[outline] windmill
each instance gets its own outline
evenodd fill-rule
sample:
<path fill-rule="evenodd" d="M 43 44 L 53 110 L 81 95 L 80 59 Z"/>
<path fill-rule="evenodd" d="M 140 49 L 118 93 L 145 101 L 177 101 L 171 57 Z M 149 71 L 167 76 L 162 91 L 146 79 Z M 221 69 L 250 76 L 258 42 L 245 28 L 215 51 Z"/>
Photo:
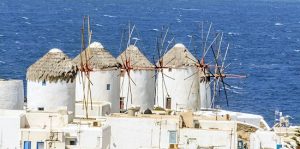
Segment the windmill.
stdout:
<path fill-rule="evenodd" d="M 85 117 L 93 118 L 101 116 L 114 112 L 120 112 L 119 106 L 120 92 L 120 87 L 119 72 L 120 64 L 112 54 L 99 42 L 93 41 L 91 44 L 91 38 L 92 32 L 90 31 L 89 18 L 85 17 L 83 22 L 87 22 L 87 27 L 85 27 L 85 23 L 83 23 L 82 34 L 82 48 L 81 53 L 76 56 L 73 60 L 81 70 L 77 76 L 76 83 L 75 101 L 78 101 L 75 105 L 77 109 L 77 115 Z M 88 45 L 85 49 L 85 36 L 84 32 L 85 28 L 89 29 L 88 30 Z"/>
<path fill-rule="evenodd" d="M 212 73 L 211 72 L 211 67 L 216 67 L 217 69 L 217 66 L 213 65 L 209 65 L 205 63 L 205 58 L 208 52 L 210 51 L 211 47 L 218 47 L 217 49 L 217 51 L 218 49 L 216 58 L 219 56 L 220 52 L 220 46 L 219 48 L 217 42 L 222 40 L 222 37 L 218 34 L 214 37 L 213 38 L 212 42 L 208 44 L 208 41 L 210 34 L 212 26 L 212 24 L 210 24 L 206 37 L 204 37 L 203 28 L 203 23 L 202 26 L 202 31 L 201 35 L 202 47 L 203 48 L 199 50 L 203 50 L 202 55 L 200 58 L 195 61 L 197 69 L 198 70 L 191 75 L 184 79 L 186 80 L 191 78 L 191 77 L 196 75 L 197 77 L 196 79 L 195 77 L 192 83 L 197 82 L 199 82 L 199 89 L 200 107 L 203 108 L 210 108 L 211 106 L 211 94 L 210 81 L 211 75 L 215 75 Z"/>
<path fill-rule="evenodd" d="M 136 84 L 132 78 L 130 73 L 133 68 L 131 65 L 131 62 L 130 53 L 128 58 L 127 50 L 125 50 L 124 52 L 125 58 L 124 56 L 120 56 L 118 57 L 122 59 L 121 60 L 122 65 L 121 74 L 122 76 L 127 75 L 128 81 L 127 93 L 126 98 L 127 96 L 126 103 L 126 108 L 125 108 L 127 111 L 128 106 L 127 106 L 129 101 L 127 100 L 131 99 L 130 100 L 131 105 L 133 101 L 132 96 L 132 89 L 131 84 L 137 85 Z M 132 34 L 134 30 L 135 26 L 134 24 L 132 28 L 131 27 L 129 23 L 128 30 L 128 39 L 127 43 L 126 48 L 127 49 L 128 49 L 131 42 Z M 123 77 L 121 85 L 121 97 L 123 93 L 123 89 L 124 85 L 125 77 Z M 120 109 L 124 109 L 124 101 L 120 103 Z M 122 33 L 121 41 L 121 45 L 122 45 L 123 37 L 125 35 Z M 123 100 L 125 99 L 121 99 L 119 100 Z"/>
<path fill-rule="evenodd" d="M 149 109 L 153 107 L 154 103 L 152 99 L 154 98 L 154 79 L 150 77 L 154 76 L 154 66 L 144 55 L 139 49 L 136 45 L 139 38 L 132 36 L 137 32 L 134 25 L 131 27 L 129 23 L 128 32 L 128 38 L 126 44 L 126 49 L 120 55 L 117 59 L 122 65 L 121 70 L 120 91 L 121 89 L 120 96 L 120 108 L 126 110 L 132 106 L 139 107 L 143 110 Z M 123 31 L 121 41 L 120 48 L 121 50 L 124 35 Z M 131 42 L 131 39 L 135 39 L 134 43 Z"/>
<path fill-rule="evenodd" d="M 227 106 L 229 105 L 228 102 L 227 91 L 226 86 L 231 86 L 226 83 L 225 84 L 224 78 L 244 78 L 245 76 L 230 74 L 225 74 L 225 70 L 228 66 L 225 67 L 225 63 L 228 52 L 229 47 L 229 43 L 227 46 L 224 54 L 222 59 L 221 51 L 223 39 L 223 33 L 216 33 L 212 38 L 212 40 L 209 44 L 208 41 L 209 37 L 211 34 L 212 27 L 212 23 L 210 23 L 208 30 L 205 37 L 204 38 L 204 33 L 203 31 L 204 25 L 202 21 L 201 30 L 201 41 L 202 47 L 201 52 L 203 49 L 202 56 L 196 61 L 198 70 L 193 74 L 185 79 L 186 80 L 195 75 L 199 75 L 199 89 L 201 108 L 210 108 L 214 107 L 215 99 L 216 101 L 217 91 L 217 87 L 220 96 L 221 89 L 222 87 L 224 92 L 226 100 Z M 214 65 L 210 65 L 206 63 L 205 62 L 205 58 L 206 58 L 209 51 L 211 51 L 212 52 L 213 60 L 215 64 Z M 211 90 L 210 86 L 213 81 L 213 95 L 211 98 Z M 215 68 L 212 72 L 211 68 Z M 213 80 L 210 79 L 213 78 Z"/>
<path fill-rule="evenodd" d="M 128 31 L 128 37 L 127 41 L 126 50 L 122 54 L 123 56 L 117 57 L 122 64 L 122 68 L 121 83 L 121 98 L 124 98 L 124 91 L 127 95 L 125 95 L 127 98 L 125 101 L 126 109 L 129 107 L 126 105 L 135 104 L 138 99 L 138 95 L 144 94 L 148 96 L 140 96 L 141 99 L 146 98 L 144 103 L 148 103 L 148 109 L 151 104 L 151 109 L 154 105 L 154 103 L 158 103 L 158 94 L 156 94 L 159 90 L 162 92 L 162 96 L 163 102 L 158 106 L 165 107 L 165 95 L 167 101 L 170 97 L 165 81 L 165 77 L 173 80 L 175 79 L 164 73 L 164 69 L 170 69 L 164 65 L 166 65 L 173 61 L 174 59 L 167 62 L 164 62 L 162 55 L 166 53 L 167 50 L 174 40 L 174 37 L 170 40 L 166 46 L 165 42 L 168 34 L 169 28 L 163 28 L 159 39 L 158 37 L 156 43 L 156 47 L 158 58 L 158 63 L 154 65 L 149 62 L 144 56 L 138 61 L 134 60 L 138 56 L 133 56 L 134 50 L 129 49 L 137 49 L 136 46 L 137 40 L 132 44 L 130 39 L 138 39 L 132 36 L 134 32 L 135 26 L 131 27 L 129 24 Z M 133 76 L 138 69 L 141 73 L 143 71 L 143 78 L 149 82 L 147 84 L 140 82 L 141 76 L 136 79 L 137 76 Z M 137 90 L 141 85 L 144 89 L 140 89 L 140 92 L 133 93 L 133 90 Z M 157 82 L 160 82 L 162 89 L 160 90 L 157 86 Z M 121 42 L 122 44 L 124 34 L 123 32 Z M 146 90 L 147 93 L 145 93 L 141 90 Z M 140 64 L 142 60 L 145 63 Z M 161 81 L 156 78 L 162 78 Z M 150 96 L 154 101 L 149 99 Z M 139 50 L 135 50 L 136 53 Z M 121 99 L 121 102 L 125 99 Z M 159 75 L 161 77 L 156 77 Z M 151 74 L 151 77 L 148 76 Z M 153 96 L 157 95 L 156 97 Z"/>
<path fill-rule="evenodd" d="M 186 108 L 195 110 L 196 101 L 197 99 L 196 95 L 196 91 L 197 85 L 192 86 L 195 90 L 190 101 L 186 100 L 188 95 L 188 90 L 190 87 L 190 81 L 186 81 L 182 80 L 188 75 L 191 75 L 194 69 L 196 58 L 193 58 L 193 55 L 189 51 L 183 44 L 179 43 L 175 44 L 173 36 L 168 36 L 169 28 L 162 28 L 160 38 L 157 38 L 157 49 L 158 61 L 155 68 L 157 72 L 155 76 L 156 78 L 156 104 L 160 107 L 168 109 L 177 110 L 184 109 Z M 191 58 L 192 60 L 188 59 L 187 56 Z M 173 45 L 169 50 L 169 48 L 173 43 Z"/>
<path fill-rule="evenodd" d="M 247 76 L 233 74 L 229 74 L 225 73 L 225 68 L 226 68 L 230 65 L 228 65 L 225 67 L 225 63 L 228 53 L 229 48 L 229 44 L 227 44 L 225 52 L 223 56 L 221 54 L 221 46 L 223 37 L 223 33 L 218 33 L 216 36 L 220 39 L 218 43 L 217 44 L 217 49 L 213 49 L 215 48 L 213 46 L 209 47 L 211 49 L 215 63 L 214 69 L 214 73 L 213 74 L 210 70 L 209 73 L 211 74 L 210 77 L 213 77 L 214 80 L 211 82 L 214 82 L 213 87 L 213 95 L 211 103 L 211 107 L 214 107 L 214 105 L 217 95 L 217 87 L 220 96 L 221 88 L 223 88 L 224 93 L 226 101 L 227 106 L 229 106 L 228 97 L 226 86 L 229 87 L 231 86 L 223 80 L 226 78 L 236 78 L 241 79 L 239 78 L 244 78 Z M 217 50 L 217 54 L 216 52 Z"/>
<path fill-rule="evenodd" d="M 156 38 L 156 47 L 158 59 L 158 61 L 159 62 L 155 63 L 155 68 L 154 68 L 156 72 L 154 76 L 152 77 L 155 77 L 155 91 L 156 95 L 155 100 L 156 105 L 160 106 L 161 107 L 170 109 L 171 103 L 170 105 L 171 99 L 170 94 L 169 94 L 167 86 L 165 81 L 165 77 L 169 78 L 173 80 L 175 79 L 165 74 L 164 71 L 165 67 L 167 70 L 169 67 L 164 66 L 174 60 L 170 60 L 169 62 L 165 63 L 164 62 L 163 56 L 166 52 L 171 43 L 174 41 L 174 37 L 169 41 L 168 42 L 167 46 L 165 47 L 165 42 L 168 35 L 169 29 L 169 28 L 164 29 L 164 27 L 163 26 L 159 38 Z M 159 100 L 159 91 L 161 91 L 161 99 L 163 100 Z M 159 82 L 161 86 L 161 89 L 159 89 Z M 159 77 L 161 78 L 159 81 Z M 164 47 L 165 49 L 163 52 Z M 154 62 L 156 61 L 154 60 L 153 60 Z"/>

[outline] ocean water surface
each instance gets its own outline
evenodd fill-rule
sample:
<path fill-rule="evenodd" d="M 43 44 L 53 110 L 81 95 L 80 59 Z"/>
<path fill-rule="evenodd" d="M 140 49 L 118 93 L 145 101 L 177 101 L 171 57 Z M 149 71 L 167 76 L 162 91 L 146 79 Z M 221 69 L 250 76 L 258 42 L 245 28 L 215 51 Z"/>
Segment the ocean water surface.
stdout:
<path fill-rule="evenodd" d="M 292 124 L 300 124 L 300 23 L 300 1 L 287 0 L 283 1 L 275 0 L 255 0 L 251 1 L 241 0 L 180 0 L 176 1 L 170 0 L 105 0 L 99 1 L 85 0 L 81 1 L 55 0 L 51 1 L 39 0 L 0 0 L 0 78 L 11 79 L 25 79 L 26 69 L 51 48 L 60 48 L 72 58 L 78 54 L 81 46 L 80 31 L 83 16 L 88 14 L 91 18 L 91 25 L 93 32 L 93 41 L 100 41 L 115 57 L 120 54 L 120 42 L 122 30 L 131 22 L 136 28 L 139 47 L 149 59 L 156 55 L 155 40 L 162 26 L 169 26 L 176 42 L 184 43 L 198 58 L 201 54 L 200 50 L 193 50 L 200 38 L 195 38 L 195 44 L 190 43 L 191 35 L 200 33 L 199 22 L 204 21 L 206 25 L 204 30 L 208 30 L 209 23 L 213 22 L 213 29 L 224 33 L 224 41 L 231 44 L 226 64 L 232 63 L 225 71 L 229 73 L 242 74 L 248 75 L 247 79 L 225 79 L 231 86 L 228 90 L 229 105 L 227 108 L 224 96 L 216 102 L 223 108 L 236 111 L 247 112 L 263 115 L 269 124 L 273 124 L 275 110 L 279 110 L 293 117 Z"/>

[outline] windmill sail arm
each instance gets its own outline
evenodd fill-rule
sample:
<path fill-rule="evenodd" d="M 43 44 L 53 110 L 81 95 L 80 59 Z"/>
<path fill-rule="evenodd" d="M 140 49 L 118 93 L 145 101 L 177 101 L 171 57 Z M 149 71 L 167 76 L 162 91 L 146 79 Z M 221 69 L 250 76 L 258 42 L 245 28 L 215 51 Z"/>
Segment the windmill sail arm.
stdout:
<path fill-rule="evenodd" d="M 230 74 L 225 74 L 221 73 L 223 74 L 219 73 L 215 73 L 217 74 L 211 74 L 210 77 L 215 77 L 230 78 L 247 78 L 247 76 L 246 75 L 242 75 Z"/>

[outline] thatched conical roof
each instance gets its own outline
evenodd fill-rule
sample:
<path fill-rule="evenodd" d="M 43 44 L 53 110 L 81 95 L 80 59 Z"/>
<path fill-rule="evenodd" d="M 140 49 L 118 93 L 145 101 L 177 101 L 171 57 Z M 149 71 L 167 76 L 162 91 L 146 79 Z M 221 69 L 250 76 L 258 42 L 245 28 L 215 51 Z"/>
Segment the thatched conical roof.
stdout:
<path fill-rule="evenodd" d="M 197 60 L 189 51 L 183 44 L 179 43 L 175 45 L 160 59 L 164 61 L 163 62 L 164 67 L 170 67 L 175 68 L 185 66 L 191 66 L 196 65 Z M 156 64 L 159 65 L 159 62 Z"/>
<path fill-rule="evenodd" d="M 154 67 L 154 66 L 136 46 L 132 45 L 130 45 L 127 49 L 120 54 L 117 59 L 119 63 L 120 63 L 124 65 L 126 60 L 130 61 L 130 64 L 133 69 L 144 69 Z"/>
<path fill-rule="evenodd" d="M 71 81 L 72 82 L 76 76 L 77 70 L 77 68 L 70 58 L 59 49 L 53 48 L 55 49 L 52 49 L 41 58 L 33 64 L 27 69 L 27 80 L 34 81 L 43 81 L 56 82 L 60 80 L 67 81 L 67 82 Z"/>
<path fill-rule="evenodd" d="M 86 62 L 88 62 L 88 66 L 92 68 L 92 70 L 101 70 L 105 69 L 114 68 L 120 67 L 120 63 L 118 63 L 118 61 L 103 47 L 101 43 L 97 42 L 94 42 L 90 44 L 88 48 L 85 49 L 82 53 L 75 57 L 73 61 L 74 61 L 79 68 L 81 67 L 81 63 L 83 63 L 85 65 Z"/>

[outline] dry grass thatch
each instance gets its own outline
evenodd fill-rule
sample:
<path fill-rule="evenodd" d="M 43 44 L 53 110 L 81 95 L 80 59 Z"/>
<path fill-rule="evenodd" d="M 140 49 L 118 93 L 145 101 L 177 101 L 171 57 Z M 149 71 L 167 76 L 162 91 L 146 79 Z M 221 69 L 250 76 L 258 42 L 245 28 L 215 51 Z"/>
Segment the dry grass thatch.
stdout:
<path fill-rule="evenodd" d="M 163 65 L 166 67 L 171 67 L 176 68 L 184 66 L 192 66 L 196 65 L 197 60 L 189 51 L 183 44 L 177 44 L 169 50 L 161 59 L 163 60 Z M 159 63 L 156 64 L 159 65 Z"/>
<path fill-rule="evenodd" d="M 238 136 L 239 138 L 244 140 L 246 141 L 250 141 L 250 137 L 251 133 L 253 133 L 259 129 L 253 126 L 251 126 L 246 124 L 238 123 L 237 126 L 237 130 Z"/>
<path fill-rule="evenodd" d="M 81 64 L 86 65 L 86 62 L 88 62 L 88 66 L 91 67 L 92 70 L 100 70 L 113 68 L 117 68 L 121 66 L 121 65 L 100 43 L 96 42 L 94 42 L 80 54 L 73 59 L 73 61 L 81 70 Z"/>
<path fill-rule="evenodd" d="M 154 66 L 136 46 L 132 45 L 130 45 L 126 50 L 119 55 L 117 59 L 119 63 L 125 65 L 126 61 L 130 61 L 130 64 L 133 69 L 153 68 L 154 68 Z"/>
<path fill-rule="evenodd" d="M 38 81 L 36 82 L 43 81 L 56 82 L 60 80 L 66 81 L 67 82 L 71 82 L 75 79 L 77 71 L 77 67 L 76 66 L 71 60 L 68 56 L 58 49 L 52 49 L 45 55 L 33 64 L 27 69 L 27 80 L 34 81 Z"/>

